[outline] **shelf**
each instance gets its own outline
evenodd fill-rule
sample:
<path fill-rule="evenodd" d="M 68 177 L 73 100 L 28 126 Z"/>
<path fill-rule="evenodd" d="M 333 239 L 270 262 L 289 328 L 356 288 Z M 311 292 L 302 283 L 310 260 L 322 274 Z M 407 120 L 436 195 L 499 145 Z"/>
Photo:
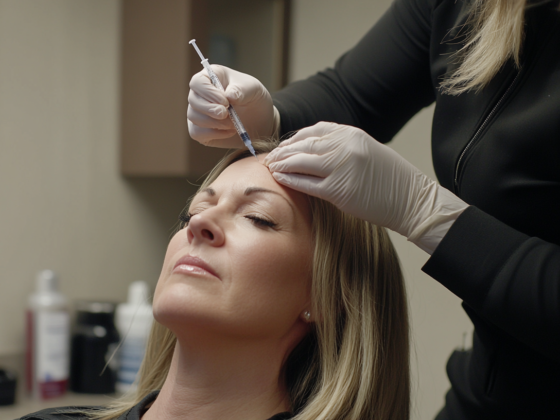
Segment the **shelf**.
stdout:
<path fill-rule="evenodd" d="M 250 0 L 168 0 L 164 2 L 153 0 L 124 0 L 122 14 L 121 119 L 121 174 L 131 177 L 186 177 L 194 181 L 207 173 L 225 153 L 225 150 L 205 147 L 189 138 L 186 118 L 188 103 L 188 84 L 192 75 L 202 69 L 199 58 L 187 41 L 195 38 L 202 51 L 207 52 L 211 63 L 232 65 L 237 70 L 251 74 L 258 78 L 273 92 L 287 83 L 287 48 L 290 8 L 290 0 L 262 0 L 258 2 Z M 220 57 L 230 63 L 220 63 Z"/>

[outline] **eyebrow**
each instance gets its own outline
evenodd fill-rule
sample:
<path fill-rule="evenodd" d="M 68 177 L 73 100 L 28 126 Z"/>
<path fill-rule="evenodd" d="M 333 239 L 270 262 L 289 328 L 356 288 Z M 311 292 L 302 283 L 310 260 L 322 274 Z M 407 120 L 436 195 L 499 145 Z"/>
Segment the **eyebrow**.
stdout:
<path fill-rule="evenodd" d="M 249 195 L 253 193 L 270 193 L 275 194 L 281 197 L 287 201 L 288 201 L 283 195 L 275 191 L 267 189 L 260 187 L 249 187 L 244 191 L 244 195 L 248 196 Z"/>
<path fill-rule="evenodd" d="M 215 196 L 216 193 L 215 190 L 209 187 L 204 189 L 200 192 L 202 193 L 206 193 L 211 196 Z"/>
<path fill-rule="evenodd" d="M 295 210 L 293 206 L 292 203 L 290 203 L 288 199 L 281 194 L 275 191 L 260 187 L 248 187 L 244 192 L 244 196 L 248 196 L 254 193 L 269 193 L 274 194 L 280 197 L 285 200 L 292 209 L 294 212 Z M 216 195 L 216 191 L 209 187 L 202 190 L 201 193 L 206 193 L 210 196 L 214 196 Z"/>
<path fill-rule="evenodd" d="M 293 207 L 292 203 L 290 203 L 288 199 L 281 194 L 275 191 L 259 187 L 248 187 L 244 192 L 244 196 L 248 196 L 254 193 L 269 193 L 274 194 L 280 197 L 286 201 L 293 211 L 295 211 L 294 207 Z"/>

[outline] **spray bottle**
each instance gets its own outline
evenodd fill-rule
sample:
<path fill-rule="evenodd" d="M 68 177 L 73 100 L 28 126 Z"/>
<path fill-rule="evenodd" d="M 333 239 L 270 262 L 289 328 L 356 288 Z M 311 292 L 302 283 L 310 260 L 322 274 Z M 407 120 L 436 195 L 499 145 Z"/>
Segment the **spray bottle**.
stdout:
<path fill-rule="evenodd" d="M 136 377 L 145 353 L 146 344 L 153 320 L 152 307 L 149 303 L 148 296 L 148 286 L 146 282 L 142 281 L 135 281 L 129 286 L 128 297 L 128 302 L 117 305 L 115 321 L 118 332 L 122 339 L 118 354 L 119 364 L 116 388 L 118 392 L 126 392 L 133 389 Z"/>
<path fill-rule="evenodd" d="M 26 369 L 27 389 L 32 396 L 39 399 L 47 399 L 62 396 L 66 392 L 69 374 L 69 340 L 70 324 L 66 298 L 58 291 L 58 280 L 54 272 L 50 270 L 44 270 L 39 272 L 36 278 L 36 291 L 29 297 L 27 314 L 26 349 Z"/>

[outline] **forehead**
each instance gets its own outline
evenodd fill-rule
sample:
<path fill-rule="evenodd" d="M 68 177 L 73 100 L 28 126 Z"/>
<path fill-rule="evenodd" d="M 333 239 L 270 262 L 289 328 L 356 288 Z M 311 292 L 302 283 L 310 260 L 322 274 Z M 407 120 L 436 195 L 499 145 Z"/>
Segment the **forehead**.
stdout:
<path fill-rule="evenodd" d="M 255 186 L 270 189 L 280 193 L 285 194 L 284 189 L 275 181 L 267 167 L 262 164 L 264 160 L 264 155 L 259 155 L 258 160 L 253 157 L 248 157 L 235 162 L 227 167 L 214 181 L 210 186 L 215 189 L 221 187 L 229 189 L 238 185 L 249 186 Z"/>
<path fill-rule="evenodd" d="M 292 204 L 306 215 L 310 212 L 308 197 L 304 194 L 283 186 L 277 183 L 272 176 L 268 168 L 262 164 L 266 155 L 258 155 L 258 160 L 253 157 L 244 158 L 232 164 L 226 168 L 210 186 L 219 195 L 226 193 L 242 194 L 248 187 L 257 187 L 271 190 L 281 195 Z"/>

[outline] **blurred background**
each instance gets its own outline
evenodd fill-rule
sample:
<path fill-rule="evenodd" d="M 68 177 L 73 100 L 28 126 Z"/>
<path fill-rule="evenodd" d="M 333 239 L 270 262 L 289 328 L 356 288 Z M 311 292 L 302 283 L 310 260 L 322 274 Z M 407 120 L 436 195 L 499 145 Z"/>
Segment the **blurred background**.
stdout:
<path fill-rule="evenodd" d="M 130 282 L 144 279 L 153 291 L 173 226 L 188 197 L 194 193 L 197 181 L 224 152 L 203 148 L 188 138 L 186 119 L 188 80 L 202 68 L 187 43 L 195 37 L 203 52 L 207 52 L 211 63 L 228 65 L 259 78 L 271 91 L 332 65 L 339 56 L 354 45 L 390 5 L 390 0 L 251 0 L 0 0 L 0 366 L 16 371 L 22 384 L 25 343 L 25 310 L 38 270 L 49 268 L 59 275 L 60 290 L 72 302 L 78 299 L 125 302 Z M 445 363 L 453 348 L 470 345 L 472 327 L 457 298 L 419 270 L 429 256 L 397 235 L 392 235 L 405 270 L 411 311 L 413 347 L 413 419 L 432 419 L 441 407 L 449 384 L 445 374 Z M 434 179 L 429 144 L 433 107 L 421 111 L 389 145 Z M 15 406 L 0 409 L 0 419 L 22 415 L 44 405 L 29 402 L 20 388 Z M 65 405 L 56 399 L 49 406 Z"/>

